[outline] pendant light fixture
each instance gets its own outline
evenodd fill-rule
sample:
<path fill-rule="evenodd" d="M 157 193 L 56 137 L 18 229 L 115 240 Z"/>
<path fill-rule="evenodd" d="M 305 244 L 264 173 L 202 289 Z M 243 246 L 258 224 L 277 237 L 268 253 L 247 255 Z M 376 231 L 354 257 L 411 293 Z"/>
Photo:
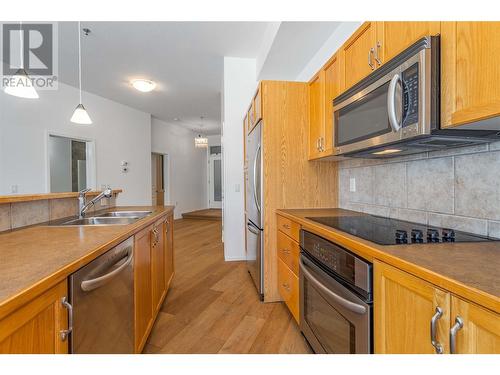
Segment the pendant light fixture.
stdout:
<path fill-rule="evenodd" d="M 7 94 L 18 97 L 32 99 L 36 99 L 40 97 L 37 92 L 33 86 L 31 79 L 24 68 L 24 44 L 22 26 L 22 21 L 19 22 L 20 46 L 20 68 L 16 72 L 9 80 L 9 83 L 13 85 L 6 86 L 4 90 Z"/>
<path fill-rule="evenodd" d="M 77 124 L 83 124 L 85 125 L 92 124 L 92 121 L 85 108 L 82 103 L 82 75 L 81 52 L 81 28 L 80 21 L 78 21 L 78 44 L 79 66 L 79 103 L 74 111 L 70 121 Z"/>
<path fill-rule="evenodd" d="M 201 116 L 200 119 L 201 119 L 200 130 L 200 135 L 199 133 L 197 137 L 195 137 L 195 148 L 208 148 L 208 138 L 204 137 L 202 137 L 201 133 L 203 126 L 203 116 Z"/>

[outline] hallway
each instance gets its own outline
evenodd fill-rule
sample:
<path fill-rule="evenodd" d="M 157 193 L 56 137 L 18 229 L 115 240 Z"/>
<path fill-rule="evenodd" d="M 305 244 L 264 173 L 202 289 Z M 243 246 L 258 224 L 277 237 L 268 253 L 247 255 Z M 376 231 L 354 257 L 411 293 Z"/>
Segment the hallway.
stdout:
<path fill-rule="evenodd" d="M 183 219 L 174 222 L 174 259 L 176 272 L 170 289 L 144 350 L 145 353 L 310 353 L 310 350 L 291 315 L 282 303 L 263 304 L 259 300 L 253 284 L 243 262 L 223 262 L 223 247 L 220 237 L 222 223 L 218 221 Z"/>

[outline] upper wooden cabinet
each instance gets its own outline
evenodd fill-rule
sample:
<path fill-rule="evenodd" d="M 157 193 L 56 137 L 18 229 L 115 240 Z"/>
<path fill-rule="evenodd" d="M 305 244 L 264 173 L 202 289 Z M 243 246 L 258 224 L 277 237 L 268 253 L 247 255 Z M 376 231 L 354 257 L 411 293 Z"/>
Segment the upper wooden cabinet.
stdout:
<path fill-rule="evenodd" d="M 346 90 L 376 69 L 375 50 L 377 35 L 377 22 L 365 22 L 344 44 L 340 50 L 340 59 L 342 60 L 341 81 L 342 90 Z"/>
<path fill-rule="evenodd" d="M 382 354 L 386 353 L 431 354 L 437 352 L 433 346 L 429 327 L 438 307 L 442 310 L 442 316 L 436 320 L 436 339 L 442 346 L 444 354 L 450 351 L 447 344 L 450 318 L 450 297 L 448 293 L 425 281 L 391 266 L 375 261 L 374 266 L 374 323 L 375 353 Z"/>
<path fill-rule="evenodd" d="M 334 131 L 333 110 L 333 99 L 340 94 L 340 64 L 336 54 L 323 66 L 324 76 L 324 131 L 323 135 L 324 139 L 323 146 L 323 152 L 324 156 L 328 156 L 332 154 L 334 145 L 333 144 Z"/>
<path fill-rule="evenodd" d="M 500 115 L 500 91 L 497 86 L 500 81 L 500 22 L 441 22 L 441 79 L 442 83 L 441 102 L 441 120 L 443 128 L 486 119 Z"/>
<path fill-rule="evenodd" d="M 309 93 L 309 160 L 321 157 L 322 149 L 322 143 L 324 139 L 324 82 L 325 75 L 322 69 L 309 83 L 308 87 Z"/>
<path fill-rule="evenodd" d="M 62 299 L 68 296 L 67 291 L 67 281 L 65 280 L 45 292 L 11 314 L 0 320 L 0 353 L 5 354 L 61 354 L 68 353 L 68 339 L 62 339 L 61 332 L 67 329 L 68 321 L 68 310 L 62 305 Z"/>
<path fill-rule="evenodd" d="M 420 38 L 430 35 L 436 35 L 440 33 L 440 22 L 435 21 L 431 22 L 407 22 L 394 21 L 390 22 L 377 22 L 377 38 L 375 46 L 375 57 L 377 58 L 376 63 L 379 66 L 388 61 L 404 50 Z"/>

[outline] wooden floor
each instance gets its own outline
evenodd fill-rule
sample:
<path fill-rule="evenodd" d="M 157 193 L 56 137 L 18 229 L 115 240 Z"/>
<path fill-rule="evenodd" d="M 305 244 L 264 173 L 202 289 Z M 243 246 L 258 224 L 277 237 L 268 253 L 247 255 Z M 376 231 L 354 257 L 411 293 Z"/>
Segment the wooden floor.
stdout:
<path fill-rule="evenodd" d="M 205 209 L 203 210 L 193 211 L 191 212 L 183 213 L 182 216 L 185 219 L 194 219 L 215 220 L 222 220 L 222 210 L 220 209 Z"/>
<path fill-rule="evenodd" d="M 221 238 L 221 223 L 217 221 L 183 219 L 175 221 L 174 228 L 175 274 L 171 287 L 144 350 L 145 353 L 310 353 L 309 347 L 300 333 L 297 325 L 283 303 L 262 304 L 259 300 L 254 286 L 243 262 L 224 262 Z"/>

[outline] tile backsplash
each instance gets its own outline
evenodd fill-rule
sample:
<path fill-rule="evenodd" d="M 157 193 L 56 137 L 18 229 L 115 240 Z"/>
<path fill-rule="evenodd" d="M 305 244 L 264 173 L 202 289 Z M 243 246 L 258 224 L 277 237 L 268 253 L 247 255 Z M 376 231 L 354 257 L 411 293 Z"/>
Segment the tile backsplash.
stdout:
<path fill-rule="evenodd" d="M 500 238 L 500 142 L 490 144 L 443 150 L 383 160 L 369 159 L 347 159 L 339 162 L 339 206 L 343 208 L 383 216 L 432 225 L 452 228 Z M 355 191 L 351 191 L 351 185 L 355 185 Z"/>

